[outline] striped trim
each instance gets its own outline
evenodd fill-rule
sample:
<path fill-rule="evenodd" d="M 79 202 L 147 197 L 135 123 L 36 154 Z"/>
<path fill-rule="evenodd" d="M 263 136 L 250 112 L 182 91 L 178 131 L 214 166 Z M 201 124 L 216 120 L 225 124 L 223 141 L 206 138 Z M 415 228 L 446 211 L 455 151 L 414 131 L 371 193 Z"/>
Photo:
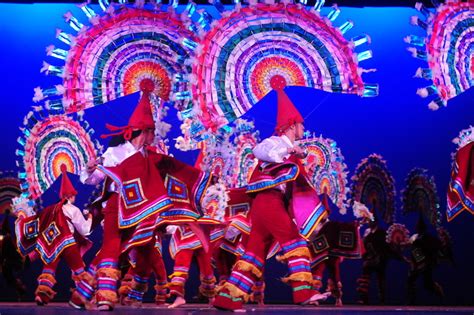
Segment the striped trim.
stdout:
<path fill-rule="evenodd" d="M 305 239 L 309 239 L 309 238 L 314 231 L 319 225 L 319 222 L 323 219 L 325 214 L 326 214 L 327 217 L 327 211 L 324 206 L 320 201 L 318 204 L 311 214 L 300 228 L 300 233 Z"/>
<path fill-rule="evenodd" d="M 452 180 L 449 185 L 450 190 L 454 192 L 460 201 L 453 206 L 455 207 L 450 207 L 450 203 L 448 201 L 447 214 L 447 218 L 448 222 L 452 220 L 457 216 L 464 210 L 466 210 L 472 214 L 474 214 L 474 201 L 472 200 L 466 195 L 463 187 L 459 180 Z"/>
<path fill-rule="evenodd" d="M 247 193 L 253 193 L 273 188 L 290 181 L 294 181 L 298 177 L 299 173 L 299 169 L 297 165 L 292 163 L 287 163 L 290 167 L 286 172 L 281 174 L 274 178 L 266 178 L 256 181 L 252 183 L 247 186 Z"/>
<path fill-rule="evenodd" d="M 37 243 L 36 250 L 38 252 L 41 259 L 45 264 L 50 264 L 55 261 L 62 252 L 62 251 L 71 246 L 76 244 L 76 242 L 73 236 L 70 236 L 63 240 L 59 245 L 55 247 L 53 252 L 51 253 L 47 252 L 45 248 L 40 244 L 42 243 Z"/>

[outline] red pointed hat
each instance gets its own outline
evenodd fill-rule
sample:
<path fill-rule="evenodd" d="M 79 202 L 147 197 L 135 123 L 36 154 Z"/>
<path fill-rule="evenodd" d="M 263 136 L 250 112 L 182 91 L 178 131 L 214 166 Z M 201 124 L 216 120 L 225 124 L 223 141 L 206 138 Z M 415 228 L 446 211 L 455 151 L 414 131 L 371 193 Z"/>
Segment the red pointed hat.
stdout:
<path fill-rule="evenodd" d="M 123 134 L 126 140 L 130 140 L 131 136 L 133 130 L 140 130 L 151 129 L 155 128 L 155 124 L 151 108 L 150 95 L 154 90 L 155 88 L 154 82 L 150 79 L 146 78 L 148 79 L 143 79 L 140 83 L 140 89 L 142 92 L 142 96 L 139 101 L 135 109 L 130 118 L 127 126 L 122 127 L 118 127 L 108 124 L 105 125 L 113 133 L 100 136 L 103 138 L 111 136 Z"/>
<path fill-rule="evenodd" d="M 304 119 L 303 118 L 288 96 L 284 91 L 284 89 L 286 86 L 286 81 L 284 77 L 280 75 L 274 75 L 270 80 L 270 84 L 272 88 L 277 92 L 277 103 L 278 107 L 277 114 L 276 133 L 281 134 L 288 128 L 296 123 L 303 123 Z"/>
<path fill-rule="evenodd" d="M 62 199 L 68 197 L 77 195 L 77 192 L 71 182 L 67 174 L 67 169 L 66 165 L 62 164 L 61 167 L 61 171 L 62 175 L 60 191 L 59 196 Z"/>

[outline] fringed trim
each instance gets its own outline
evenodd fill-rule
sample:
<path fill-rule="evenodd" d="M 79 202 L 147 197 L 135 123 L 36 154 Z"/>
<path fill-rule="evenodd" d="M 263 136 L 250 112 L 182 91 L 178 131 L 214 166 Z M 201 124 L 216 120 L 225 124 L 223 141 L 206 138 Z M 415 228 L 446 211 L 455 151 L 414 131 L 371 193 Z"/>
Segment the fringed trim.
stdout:
<path fill-rule="evenodd" d="M 50 281 L 53 287 L 56 283 L 56 281 L 54 277 L 54 276 L 48 273 L 43 273 L 39 275 L 37 279 L 39 283 L 41 280 L 45 280 Z"/>
<path fill-rule="evenodd" d="M 292 274 L 287 277 L 280 279 L 285 283 L 287 283 L 291 281 L 300 281 L 310 283 L 314 282 L 313 281 L 313 277 L 311 273 L 309 272 L 298 272 Z"/>
<path fill-rule="evenodd" d="M 258 281 L 252 288 L 252 292 L 250 296 L 250 301 L 255 303 L 259 303 L 263 302 L 264 298 L 264 294 L 265 288 L 266 287 L 265 282 L 261 281 Z"/>
<path fill-rule="evenodd" d="M 57 292 L 52 289 L 51 287 L 44 285 L 38 285 L 38 286 L 35 292 L 35 295 L 39 295 L 40 293 L 46 295 L 49 299 L 53 299 L 55 296 Z"/>
<path fill-rule="evenodd" d="M 95 287 L 96 283 L 95 279 L 89 272 L 85 271 L 77 275 L 72 275 L 72 278 L 75 283 L 82 281 L 88 284 L 93 287 Z"/>
<path fill-rule="evenodd" d="M 314 289 L 319 291 L 323 285 L 322 281 L 318 279 L 313 279 L 312 281 L 312 285 Z"/>
<path fill-rule="evenodd" d="M 215 296 L 216 294 L 216 279 L 214 276 L 210 277 L 201 276 L 200 278 L 201 284 L 199 288 L 199 290 L 200 294 L 204 296 L 204 297 L 211 298 Z"/>
<path fill-rule="evenodd" d="M 216 282 L 216 278 L 213 276 L 209 278 L 205 277 L 200 277 L 200 279 L 201 283 L 211 285 L 215 285 Z"/>
<path fill-rule="evenodd" d="M 236 286 L 228 282 L 226 282 L 222 287 L 224 291 L 224 289 L 228 290 L 229 294 L 230 295 L 235 298 L 242 298 L 246 303 L 249 299 L 249 295 Z"/>
<path fill-rule="evenodd" d="M 154 287 L 155 291 L 159 291 L 168 289 L 169 287 L 169 283 L 165 283 L 167 284 L 159 285 L 161 284 L 156 284 Z"/>
<path fill-rule="evenodd" d="M 285 255 L 276 255 L 275 258 L 277 262 L 283 263 L 287 263 L 287 258 L 286 260 Z"/>
<path fill-rule="evenodd" d="M 175 277 L 182 277 L 187 279 L 188 275 L 188 273 L 187 272 L 183 272 L 177 271 L 178 272 L 173 272 L 172 274 L 167 277 L 170 279 L 171 279 Z"/>
<path fill-rule="evenodd" d="M 121 281 L 121 284 L 119 290 L 118 288 L 118 293 L 120 296 L 124 296 L 128 295 L 128 294 L 131 289 L 132 282 L 133 278 L 133 276 L 129 274 L 126 274 Z"/>
<path fill-rule="evenodd" d="M 118 299 L 117 294 L 115 291 L 105 290 L 98 290 L 96 293 L 96 298 L 98 303 L 101 302 L 105 301 L 110 302 L 114 304 L 118 303 Z"/>
<path fill-rule="evenodd" d="M 304 257 L 310 259 L 311 256 L 308 248 L 306 247 L 298 247 L 288 252 L 283 255 L 282 254 L 280 260 L 288 260 L 293 257 Z"/>
<path fill-rule="evenodd" d="M 155 296 L 155 302 L 158 304 L 164 304 L 166 300 L 166 299 L 170 297 L 170 295 L 168 292 L 168 283 L 162 285 L 156 284 L 154 287 L 156 293 Z"/>
<path fill-rule="evenodd" d="M 99 268 L 97 271 L 97 276 L 98 278 L 103 277 L 107 277 L 112 279 L 118 281 L 120 276 L 120 272 L 118 269 L 112 268 Z"/>
<path fill-rule="evenodd" d="M 145 293 L 148 289 L 148 284 L 146 283 L 142 283 L 138 282 L 134 279 L 133 279 L 131 284 L 131 288 L 134 290 Z"/>
<path fill-rule="evenodd" d="M 127 296 L 131 289 L 130 283 L 128 283 L 126 284 L 122 283 L 118 290 L 118 294 L 121 296 Z"/>
<path fill-rule="evenodd" d="M 241 260 L 240 260 L 235 264 L 234 268 L 236 268 L 236 270 L 243 271 L 251 272 L 253 274 L 258 278 L 261 278 L 262 276 L 262 271 L 260 270 L 254 265 L 245 261 Z"/>
<path fill-rule="evenodd" d="M 215 297 L 216 293 L 216 291 L 215 287 L 211 289 L 200 286 L 199 289 L 200 294 L 205 297 L 210 298 L 211 298 Z"/>

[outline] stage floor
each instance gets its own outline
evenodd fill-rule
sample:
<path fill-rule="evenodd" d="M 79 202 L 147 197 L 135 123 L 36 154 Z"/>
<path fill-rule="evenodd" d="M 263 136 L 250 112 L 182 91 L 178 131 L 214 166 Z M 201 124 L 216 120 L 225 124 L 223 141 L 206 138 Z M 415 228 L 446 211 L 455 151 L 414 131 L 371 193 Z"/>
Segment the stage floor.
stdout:
<path fill-rule="evenodd" d="M 308 306 L 304 307 L 291 305 L 277 305 L 273 304 L 262 307 L 251 305 L 246 306 L 247 314 L 256 315 L 262 314 L 283 315 L 287 315 L 296 314 L 300 315 L 319 314 L 342 315 L 353 315 L 373 313 L 388 315 L 411 315 L 428 314 L 432 315 L 451 314 L 474 314 L 474 307 L 453 307 L 449 306 L 435 307 L 426 307 L 418 306 L 414 307 L 402 306 L 352 306 L 336 307 L 327 305 L 315 307 Z M 40 307 L 33 303 L 0 303 L 0 315 L 68 315 L 84 313 L 96 313 L 96 311 L 82 311 L 74 310 L 65 303 L 53 303 L 44 307 Z M 215 309 L 206 307 L 204 304 L 188 304 L 177 309 L 168 309 L 164 307 L 157 307 L 153 304 L 147 303 L 141 308 L 135 308 L 119 306 L 111 313 L 120 315 L 131 314 L 156 315 L 161 314 L 180 315 L 221 314 L 229 314 L 229 312 L 219 311 Z"/>

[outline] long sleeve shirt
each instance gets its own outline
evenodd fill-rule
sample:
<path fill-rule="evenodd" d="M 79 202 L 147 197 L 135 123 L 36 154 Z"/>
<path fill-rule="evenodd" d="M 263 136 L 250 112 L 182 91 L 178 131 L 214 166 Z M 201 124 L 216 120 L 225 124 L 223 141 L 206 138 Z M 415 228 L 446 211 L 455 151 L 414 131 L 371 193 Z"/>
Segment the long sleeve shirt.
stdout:
<path fill-rule="evenodd" d="M 294 146 L 288 137 L 284 135 L 280 136 L 273 136 L 266 139 L 261 142 L 254 147 L 253 152 L 256 158 L 262 161 L 266 162 L 281 163 L 291 155 L 288 152 L 288 148 L 293 148 Z"/>
<path fill-rule="evenodd" d="M 67 203 L 62 206 L 62 210 L 64 214 L 68 219 L 68 226 L 72 234 L 75 230 L 83 236 L 88 236 L 91 232 L 92 219 L 91 217 L 86 220 L 80 209 L 71 203 Z"/>
<path fill-rule="evenodd" d="M 115 147 L 108 148 L 102 156 L 103 160 L 102 165 L 105 167 L 112 167 L 116 166 L 137 152 L 136 148 L 128 141 Z M 105 179 L 105 174 L 96 169 L 91 173 L 88 172 L 86 168 L 81 173 L 80 178 L 81 182 L 91 185 L 97 185 Z M 109 187 L 108 190 L 111 191 L 115 191 L 115 187 Z"/>

